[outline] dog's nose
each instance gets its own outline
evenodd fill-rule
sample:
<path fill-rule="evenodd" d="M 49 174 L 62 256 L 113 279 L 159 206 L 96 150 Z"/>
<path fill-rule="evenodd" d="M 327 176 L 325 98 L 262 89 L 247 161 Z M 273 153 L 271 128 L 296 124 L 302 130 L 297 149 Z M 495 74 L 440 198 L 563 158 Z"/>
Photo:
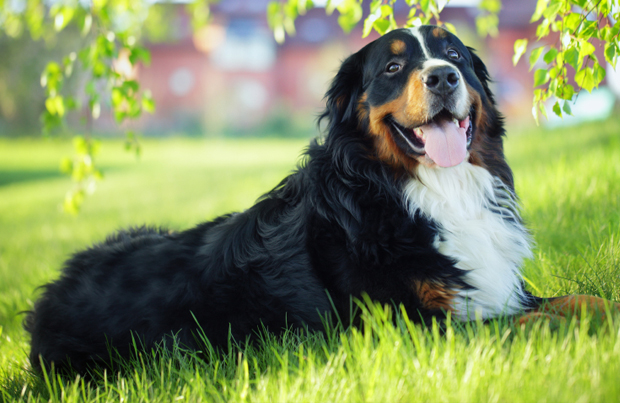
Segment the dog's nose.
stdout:
<path fill-rule="evenodd" d="M 435 94 L 444 96 L 450 94 L 459 86 L 460 76 L 458 72 L 455 68 L 448 66 L 438 66 L 430 69 L 422 75 L 422 80 L 428 89 Z"/>

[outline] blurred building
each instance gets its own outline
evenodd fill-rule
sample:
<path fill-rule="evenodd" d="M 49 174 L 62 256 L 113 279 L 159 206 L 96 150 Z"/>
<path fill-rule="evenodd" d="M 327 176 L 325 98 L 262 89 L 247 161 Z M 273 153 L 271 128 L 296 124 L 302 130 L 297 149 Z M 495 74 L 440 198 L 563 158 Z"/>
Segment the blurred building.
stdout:
<path fill-rule="evenodd" d="M 322 110 L 324 92 L 343 59 L 377 36 L 362 39 L 361 24 L 346 36 L 337 22 L 337 15 L 326 16 L 324 9 L 313 9 L 296 21 L 297 35 L 287 38 L 283 46 L 276 43 L 265 16 L 268 0 L 224 0 L 212 8 L 212 24 L 196 32 L 192 31 L 189 17 L 182 5 L 178 6 L 174 20 L 177 40 L 170 43 L 148 45 L 153 55 L 150 67 L 140 67 L 138 74 L 142 87 L 151 89 L 157 104 L 157 113 L 143 117 L 138 124 L 145 133 L 171 132 L 249 135 L 276 133 L 282 135 L 307 135 L 312 131 L 316 115 Z M 442 19 L 455 25 L 463 42 L 475 48 L 486 64 L 494 80 L 494 90 L 504 112 L 511 118 L 531 118 L 532 80 L 525 57 L 516 68 L 512 66 L 513 45 L 516 38 L 534 38 L 536 24 L 529 24 L 537 0 L 503 0 L 498 37 L 482 39 L 475 34 L 475 18 L 479 10 L 467 0 L 453 0 L 453 6 L 442 11 Z M 408 10 L 406 2 L 396 2 L 396 14 L 404 23 Z"/>

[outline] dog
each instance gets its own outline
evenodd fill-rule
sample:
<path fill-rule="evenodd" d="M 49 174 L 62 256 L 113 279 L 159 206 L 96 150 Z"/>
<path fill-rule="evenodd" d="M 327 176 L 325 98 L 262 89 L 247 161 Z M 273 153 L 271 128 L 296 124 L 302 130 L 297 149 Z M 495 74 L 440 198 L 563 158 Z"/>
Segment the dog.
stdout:
<path fill-rule="evenodd" d="M 299 167 L 246 211 L 222 216 L 182 232 L 143 227 L 121 231 L 88 249 L 75 254 L 66 263 L 59 279 L 44 286 L 44 291 L 24 322 L 31 335 L 30 361 L 35 371 L 48 364 L 83 372 L 93 365 L 108 365 L 109 346 L 127 358 L 136 339 L 144 349 L 175 342 L 190 348 L 199 348 L 201 333 L 213 346 L 226 346 L 230 337 L 242 340 L 262 326 L 275 333 L 292 326 L 322 331 L 327 316 L 334 315 L 345 323 L 351 322 L 351 300 L 367 295 L 374 302 L 401 305 L 413 320 L 424 323 L 451 315 L 463 321 L 515 315 L 522 324 L 533 318 L 563 316 L 583 303 L 603 309 L 606 302 L 597 297 L 575 296 L 548 299 L 534 296 L 526 290 L 520 271 L 524 260 L 532 257 L 531 240 L 519 214 L 512 173 L 503 154 L 504 123 L 489 86 L 489 72 L 479 57 L 453 34 L 436 26 L 393 30 L 345 59 L 326 94 L 326 108 L 318 120 L 327 123 L 325 136 L 311 142 Z"/>

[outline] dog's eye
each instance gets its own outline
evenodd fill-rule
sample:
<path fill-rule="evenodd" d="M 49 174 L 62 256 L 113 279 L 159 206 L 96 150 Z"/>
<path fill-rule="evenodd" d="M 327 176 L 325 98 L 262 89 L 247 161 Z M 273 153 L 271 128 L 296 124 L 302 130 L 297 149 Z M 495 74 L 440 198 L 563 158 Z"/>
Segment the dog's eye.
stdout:
<path fill-rule="evenodd" d="M 402 66 L 400 64 L 396 63 L 390 63 L 386 66 L 386 70 L 384 70 L 388 73 L 395 73 L 401 70 Z"/>
<path fill-rule="evenodd" d="M 448 49 L 447 52 L 447 54 L 450 59 L 457 60 L 460 58 L 460 55 L 458 51 L 454 49 Z"/>

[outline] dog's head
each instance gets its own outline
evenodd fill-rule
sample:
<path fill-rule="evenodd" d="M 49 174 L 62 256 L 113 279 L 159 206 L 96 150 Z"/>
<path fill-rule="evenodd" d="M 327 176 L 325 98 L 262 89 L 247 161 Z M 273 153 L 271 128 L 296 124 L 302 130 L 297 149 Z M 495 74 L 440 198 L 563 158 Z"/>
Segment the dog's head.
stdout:
<path fill-rule="evenodd" d="M 323 115 L 330 120 L 330 136 L 349 127 L 372 140 L 374 156 L 396 170 L 414 175 L 419 164 L 440 169 L 457 165 L 466 160 L 486 168 L 512 188 L 512 175 L 504 159 L 502 145 L 502 118 L 496 109 L 493 96 L 488 86 L 488 72 L 481 60 L 454 35 L 439 27 L 424 26 L 417 28 L 395 30 L 374 41 L 344 61 L 327 94 L 327 108 Z"/>

